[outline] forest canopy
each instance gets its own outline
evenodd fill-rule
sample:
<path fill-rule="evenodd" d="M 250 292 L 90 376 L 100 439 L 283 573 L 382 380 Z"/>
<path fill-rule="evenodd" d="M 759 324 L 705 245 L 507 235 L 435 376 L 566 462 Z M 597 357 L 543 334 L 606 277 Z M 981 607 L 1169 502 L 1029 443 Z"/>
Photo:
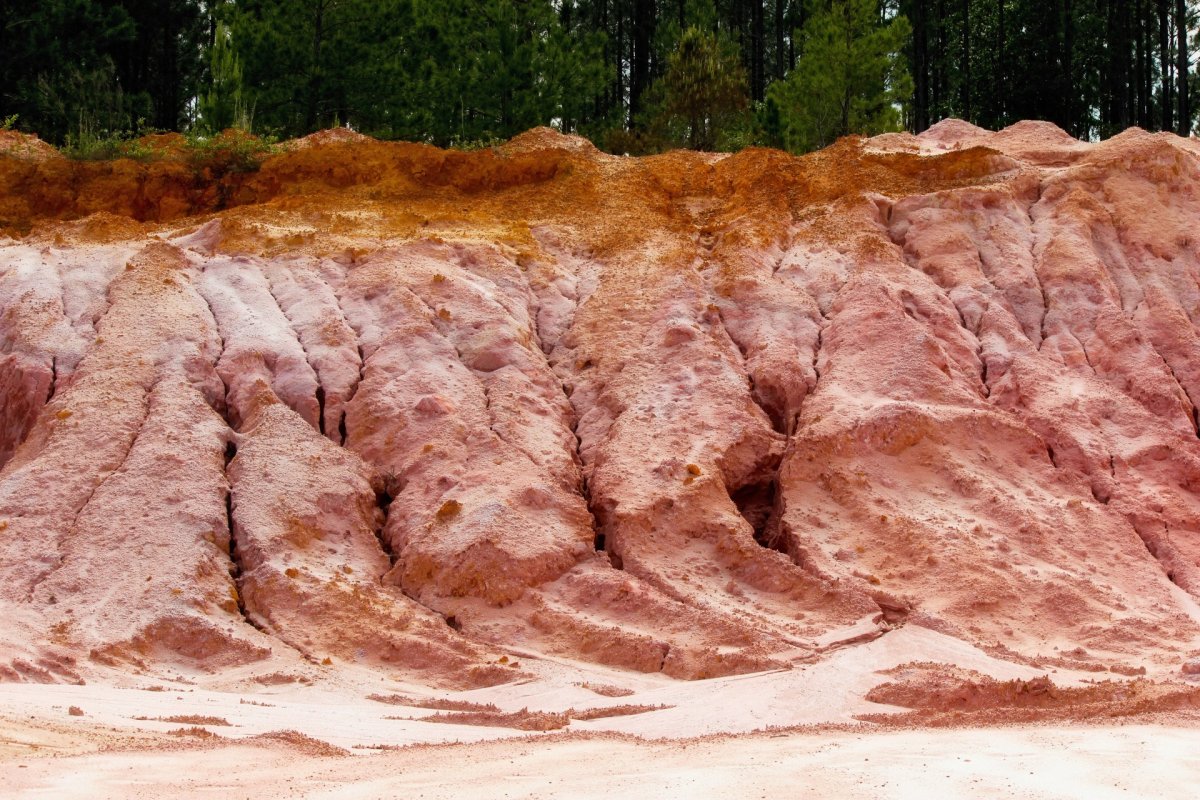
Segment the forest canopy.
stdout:
<path fill-rule="evenodd" d="M 822 146 L 840 135 L 905 129 L 918 132 L 949 116 L 996 130 L 1020 119 L 1048 119 L 1079 138 L 1105 137 L 1130 126 L 1190 134 L 1198 114 L 1198 0 L 64 0 L 6 0 L 0 4 L 0 123 L 66 146 L 87 137 L 133 137 L 156 131 L 182 131 L 203 137 L 231 126 L 286 138 L 342 124 L 376 137 L 468 146 L 500 140 L 540 124 L 582 134 L 617 152 L 649 152 L 675 147 L 728 150 L 756 144 L 802 151 Z"/>

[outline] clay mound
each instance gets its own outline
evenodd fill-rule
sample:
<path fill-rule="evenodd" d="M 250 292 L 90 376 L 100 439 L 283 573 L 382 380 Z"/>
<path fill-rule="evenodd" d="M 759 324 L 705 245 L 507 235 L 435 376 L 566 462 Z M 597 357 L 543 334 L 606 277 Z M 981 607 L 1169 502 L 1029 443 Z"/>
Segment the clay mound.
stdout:
<path fill-rule="evenodd" d="M 1000 681 L 971 671 L 931 664 L 914 664 L 888 671 L 894 680 L 876 686 L 865 696 L 869 701 L 913 709 L 910 713 L 893 715 L 876 714 L 862 715 L 858 719 L 891 726 L 951 726 L 1008 723 L 1053 719 L 1072 720 L 1137 716 L 1168 712 L 1194 712 L 1200 708 L 1200 688 L 1173 683 L 1159 683 L 1146 680 L 1097 682 L 1077 687 L 1060 687 L 1046 676 L 1025 680 Z"/>
<path fill-rule="evenodd" d="M 600 153 L 589 140 L 582 136 L 571 134 L 564 134 L 552 128 L 543 126 L 531 129 L 496 147 L 498 151 L 507 155 L 514 155 L 556 149 L 587 155 L 596 155 Z"/>
<path fill-rule="evenodd" d="M 0 245 L 0 669 L 5 680 L 77 681 L 118 671 L 219 676 L 269 684 L 353 671 L 436 687 L 475 687 L 528 678 L 542 658 L 693 679 L 807 665 L 909 626 L 925 626 L 1012 663 L 1101 675 L 1174 675 L 1200 651 L 1200 456 L 1195 399 L 1200 397 L 1198 153 L 1176 137 L 1131 132 L 1101 144 L 1078 143 L 1046 124 L 1020 124 L 995 135 L 949 120 L 916 138 L 848 139 L 802 158 L 756 148 L 725 157 L 679 152 L 643 159 L 609 157 L 545 128 L 498 148 L 464 153 L 332 132 L 268 157 L 256 171 L 199 174 L 178 161 L 90 163 L 0 157 L 0 209 L 20 235 Z M 1012 692 L 979 684 L 990 709 Z"/>
<path fill-rule="evenodd" d="M 898 133 L 887 133 L 874 136 L 867 140 L 867 145 L 871 148 L 883 152 L 919 152 L 921 147 L 921 139 L 907 131 Z"/>
<path fill-rule="evenodd" d="M 1032 164 L 1049 167 L 1062 166 L 1073 163 L 1085 154 L 1089 148 L 1084 144 L 1051 122 L 1026 120 L 1016 123 L 994 134 L 989 141 L 990 145 Z"/>
<path fill-rule="evenodd" d="M 982 139 L 988 139 L 993 133 L 958 118 L 947 118 L 934 124 L 918 135 L 919 139 L 937 144 L 945 148 L 949 148 L 978 143 Z"/>
<path fill-rule="evenodd" d="M 296 731 L 290 730 L 282 730 L 246 737 L 239 740 L 239 744 L 256 744 L 285 749 L 310 757 L 327 758 L 345 757 L 351 755 L 350 751 Z"/>
<path fill-rule="evenodd" d="M 26 134 L 10 130 L 0 130 L 0 155 L 24 161 L 40 162 L 64 157 L 50 144 L 41 140 L 36 135 Z"/>
<path fill-rule="evenodd" d="M 1022 120 L 994 134 L 994 139 L 997 143 L 1031 145 L 1035 144 L 1046 145 L 1071 145 L 1081 143 L 1054 123 L 1042 120 Z"/>
<path fill-rule="evenodd" d="M 549 731 L 562 729 L 570 723 L 570 718 L 566 713 L 539 712 L 522 709 L 515 712 L 442 712 L 419 718 L 422 722 L 463 725 L 508 728 L 525 731 Z"/>
<path fill-rule="evenodd" d="M 356 144 L 371 141 L 371 138 L 345 127 L 339 127 L 320 131 L 286 143 L 286 147 L 291 150 L 301 150 L 309 148 L 340 144 Z"/>

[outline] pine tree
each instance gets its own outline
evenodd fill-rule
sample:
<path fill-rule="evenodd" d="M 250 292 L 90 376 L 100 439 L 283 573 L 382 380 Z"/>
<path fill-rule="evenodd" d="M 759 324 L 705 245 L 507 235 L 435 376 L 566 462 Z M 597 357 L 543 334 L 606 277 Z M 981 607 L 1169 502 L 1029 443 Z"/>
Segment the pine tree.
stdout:
<path fill-rule="evenodd" d="M 414 4 L 414 33 L 405 48 L 414 55 L 415 67 L 406 78 L 410 83 L 407 115 L 417 115 L 428 138 L 438 143 L 506 138 L 534 126 L 554 124 L 569 131 L 580 125 L 609 80 L 602 58 L 603 39 L 585 30 L 566 28 L 550 0 L 417 0 Z"/>
<path fill-rule="evenodd" d="M 872 134 L 901 128 L 901 104 L 907 102 L 912 92 L 912 83 L 901 55 L 912 29 L 902 15 L 880 22 L 876 0 L 833 0 L 829 7 L 812 15 L 803 28 L 803 50 L 796 67 L 784 81 L 773 83 L 767 95 L 772 114 L 777 120 L 779 142 L 788 150 L 800 152 L 828 145 L 836 138 L 850 133 Z"/>
<path fill-rule="evenodd" d="M 0 3 L 0 116 L 17 115 L 22 129 L 36 132 L 49 141 L 62 143 L 68 134 L 77 134 L 80 127 L 96 130 L 127 130 L 134 127 L 139 116 L 151 114 L 148 102 L 138 103 L 120 83 L 113 56 L 119 48 L 136 39 L 138 29 L 123 8 L 92 0 L 6 0 Z"/>
<path fill-rule="evenodd" d="M 681 135 L 668 137 L 671 142 L 685 142 L 688 148 L 700 150 L 714 150 L 723 132 L 748 105 L 747 77 L 738 57 L 736 49 L 721 41 L 717 35 L 692 27 L 683 32 L 676 48 L 668 58 L 666 71 L 652 91 L 660 108 L 657 125 L 666 131 L 677 130 Z"/>
<path fill-rule="evenodd" d="M 208 88 L 199 100 L 199 127 L 209 133 L 218 133 L 230 127 L 237 127 L 247 130 L 251 127 L 250 114 L 243 99 L 242 88 L 242 69 L 232 43 L 230 32 L 224 22 L 218 22 L 214 36 L 214 42 L 210 50 L 210 79 Z"/>

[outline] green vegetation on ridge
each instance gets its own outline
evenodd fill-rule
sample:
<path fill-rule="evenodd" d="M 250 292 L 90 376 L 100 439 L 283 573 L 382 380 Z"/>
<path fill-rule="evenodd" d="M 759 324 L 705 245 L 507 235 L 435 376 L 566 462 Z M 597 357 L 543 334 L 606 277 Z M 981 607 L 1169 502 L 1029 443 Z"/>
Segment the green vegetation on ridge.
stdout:
<path fill-rule="evenodd" d="M 951 115 L 994 129 L 1024 118 L 1051 120 L 1077 137 L 1107 136 L 1130 125 L 1189 133 L 1196 117 L 1197 0 L 570 0 L 8 0 L 0 5 L 0 120 L 86 156 L 141 155 L 129 141 L 155 131 L 184 131 L 201 137 L 231 127 L 288 138 L 342 123 L 373 136 L 459 146 L 501 140 L 539 124 L 579 133 L 614 151 L 649 152 L 674 147 L 734 149 L 754 143 L 807 151 L 845 134 L 920 129 Z"/>

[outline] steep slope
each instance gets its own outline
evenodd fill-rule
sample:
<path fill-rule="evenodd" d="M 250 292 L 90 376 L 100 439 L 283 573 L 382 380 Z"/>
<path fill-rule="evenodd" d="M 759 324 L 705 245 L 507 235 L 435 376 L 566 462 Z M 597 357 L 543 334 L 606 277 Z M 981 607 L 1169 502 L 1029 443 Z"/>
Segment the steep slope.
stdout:
<path fill-rule="evenodd" d="M 1095 671 L 1166 673 L 1200 652 L 1200 455 L 1194 399 L 1200 399 L 1199 150 L 1194 142 L 1133 130 L 1100 144 L 1079 143 L 1045 123 L 1021 123 L 996 134 L 950 120 L 921 135 L 849 139 L 802 159 L 759 149 L 726 156 L 679 152 L 643 159 L 603 156 L 584 141 L 536 129 L 491 152 L 461 153 L 326 134 L 296 143 L 257 171 L 209 180 L 176 161 L 82 165 L 30 146 L 0 157 L 0 338 L 0 674 L 12 680 L 74 680 L 106 670 L 269 673 L 300 661 L 360 664 L 429 685 L 479 686 L 520 675 L 494 662 L 508 648 L 688 679 L 790 666 L 913 624 L 959 638 L 1008 661 Z"/>

